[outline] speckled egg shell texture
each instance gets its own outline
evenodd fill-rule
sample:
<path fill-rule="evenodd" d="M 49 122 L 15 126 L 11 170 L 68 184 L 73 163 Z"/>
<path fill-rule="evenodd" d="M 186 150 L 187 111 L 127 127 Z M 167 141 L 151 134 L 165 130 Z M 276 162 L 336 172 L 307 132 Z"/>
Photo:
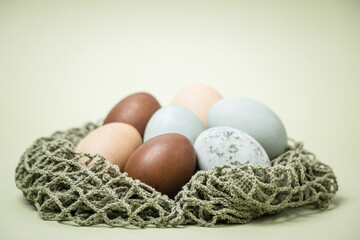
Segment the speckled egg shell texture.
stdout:
<path fill-rule="evenodd" d="M 259 143 L 253 138 L 247 134 L 237 129 L 229 127 L 215 127 L 206 130 L 199 135 L 195 142 L 194 146 L 196 151 L 199 169 L 204 170 L 208 170 L 214 166 L 217 165 L 231 164 L 237 166 L 241 166 L 246 164 L 270 166 L 270 161 L 265 151 Z"/>

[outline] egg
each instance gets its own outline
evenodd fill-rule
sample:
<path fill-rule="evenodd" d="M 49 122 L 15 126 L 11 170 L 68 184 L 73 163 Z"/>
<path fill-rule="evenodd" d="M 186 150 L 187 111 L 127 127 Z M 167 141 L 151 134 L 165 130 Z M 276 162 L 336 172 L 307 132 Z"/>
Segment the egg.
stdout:
<path fill-rule="evenodd" d="M 237 97 L 239 98 L 228 98 L 219 100 L 210 108 L 208 116 L 208 123 L 209 127 L 224 126 L 232 127 L 240 130 L 248 134 L 258 141 L 265 150 L 270 159 L 274 159 L 286 151 L 287 147 L 287 134 L 284 126 L 280 118 L 269 108 L 260 102 L 250 99 Z"/>
<path fill-rule="evenodd" d="M 149 185 L 156 189 L 156 190 L 173 198 L 185 183 L 188 182 L 191 177 L 195 172 L 196 166 L 196 154 L 192 143 L 183 135 L 175 133 L 168 133 L 153 138 L 141 145 L 130 157 L 125 166 L 124 170 L 131 177 Z"/>
<path fill-rule="evenodd" d="M 144 137 L 144 143 L 150 139 L 159 135 L 167 133 L 177 133 L 181 134 L 185 136 L 194 144 L 196 138 L 201 132 L 205 130 L 204 126 L 200 119 L 192 112 L 188 109 L 184 107 L 176 105 L 169 105 L 158 110 L 150 119 L 146 127 Z"/>
<path fill-rule="evenodd" d="M 84 152 L 92 154 L 96 154 L 97 153 L 102 155 L 109 160 L 110 163 L 119 166 L 120 171 L 122 171 L 125 164 L 128 159 L 135 150 L 142 144 L 142 140 L 140 135 L 138 131 L 132 126 L 128 124 L 124 123 L 110 123 L 99 127 L 92 131 L 80 141 L 75 150 L 78 152 Z M 84 163 L 89 159 L 86 156 L 79 160 Z M 96 158 L 90 162 L 89 167 L 97 160 Z"/>
<path fill-rule="evenodd" d="M 207 128 L 207 118 L 208 112 L 210 108 L 214 103 L 222 98 L 220 93 L 214 89 L 208 86 L 204 85 L 196 84 L 197 85 L 192 85 L 185 88 L 180 91 L 174 98 L 171 104 L 180 105 L 187 108 L 197 115 L 204 125 Z"/>
<path fill-rule="evenodd" d="M 104 125 L 111 122 L 120 122 L 127 123 L 135 127 L 143 138 L 145 128 L 147 123 L 153 114 L 161 107 L 157 100 L 153 96 L 148 93 L 143 92 L 139 92 L 128 96 L 115 105 L 111 111 L 108 114 L 104 121 Z"/>
<path fill-rule="evenodd" d="M 237 129 L 229 127 L 213 127 L 215 128 L 210 128 L 200 134 L 196 140 L 194 145 L 197 156 L 198 166 L 200 170 L 208 170 L 215 166 L 221 166 L 225 164 L 231 164 L 237 166 L 241 166 L 246 164 L 270 166 L 270 161 L 265 151 L 259 143 L 253 138 L 247 134 Z"/>

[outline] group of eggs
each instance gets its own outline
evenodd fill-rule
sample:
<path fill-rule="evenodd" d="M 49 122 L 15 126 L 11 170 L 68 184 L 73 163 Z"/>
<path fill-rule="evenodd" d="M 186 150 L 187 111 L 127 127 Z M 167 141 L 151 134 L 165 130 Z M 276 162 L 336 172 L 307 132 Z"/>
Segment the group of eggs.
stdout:
<path fill-rule="evenodd" d="M 246 98 L 224 98 L 213 88 L 202 85 L 191 85 L 180 91 L 175 97 L 170 105 L 162 107 L 152 95 L 142 92 L 129 95 L 114 106 L 105 119 L 102 126 L 98 127 L 81 140 L 76 148 L 76 152 L 98 153 L 107 158 L 110 163 L 118 166 L 121 172 L 125 172 L 134 179 L 138 179 L 172 198 L 191 177 L 198 170 L 208 170 L 216 165 L 232 164 L 238 166 L 246 164 L 270 166 L 270 161 L 286 151 L 287 143 L 287 135 L 284 125 L 275 113 L 266 106 L 254 100 Z M 84 163 L 88 160 L 84 157 L 79 160 Z M 93 164 L 96 158 L 89 165 Z"/>

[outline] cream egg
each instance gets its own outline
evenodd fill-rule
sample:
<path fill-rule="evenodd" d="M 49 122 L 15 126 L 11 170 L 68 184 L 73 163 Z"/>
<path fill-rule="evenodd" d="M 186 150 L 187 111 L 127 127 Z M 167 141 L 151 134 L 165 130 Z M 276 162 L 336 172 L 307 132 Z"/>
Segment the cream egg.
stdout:
<path fill-rule="evenodd" d="M 120 171 L 122 171 L 126 162 L 131 155 L 142 143 L 142 139 L 139 132 L 132 126 L 128 124 L 124 123 L 109 123 L 99 127 L 92 131 L 80 141 L 76 148 L 76 152 L 84 152 L 92 154 L 100 154 L 109 160 L 110 163 L 119 166 Z M 79 160 L 84 163 L 89 159 L 87 157 L 83 157 Z M 90 166 L 96 161 L 96 157 L 89 165 Z"/>
<path fill-rule="evenodd" d="M 214 103 L 219 100 L 223 98 L 220 93 L 216 90 L 212 88 L 205 85 L 195 84 L 197 85 L 191 85 L 183 89 L 176 95 L 171 104 L 179 105 L 184 107 L 188 109 L 197 115 L 207 129 L 207 119 L 209 110 Z"/>

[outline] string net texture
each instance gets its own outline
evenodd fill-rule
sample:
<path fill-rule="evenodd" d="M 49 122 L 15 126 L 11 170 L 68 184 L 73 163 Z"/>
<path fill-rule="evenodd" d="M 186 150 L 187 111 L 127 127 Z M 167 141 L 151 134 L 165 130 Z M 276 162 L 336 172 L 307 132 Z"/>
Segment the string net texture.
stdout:
<path fill-rule="evenodd" d="M 286 208 L 292 208 L 312 204 L 321 209 L 326 209 L 331 199 L 338 189 L 336 178 L 331 168 L 317 160 L 314 154 L 304 149 L 302 143 L 289 140 L 287 152 L 272 161 L 272 167 L 246 165 L 239 167 L 228 165 L 213 168 L 208 171 L 198 171 L 173 200 L 162 194 L 151 187 L 120 172 L 118 167 L 109 163 L 107 159 L 98 154 L 79 153 L 74 150 L 79 141 L 100 124 L 88 123 L 79 128 L 73 128 L 66 131 L 57 131 L 50 136 L 37 139 L 22 155 L 15 172 L 16 185 L 23 193 L 25 197 L 35 205 L 41 217 L 46 220 L 72 221 L 80 225 L 92 225 L 102 223 L 114 226 L 134 225 L 141 227 L 150 226 L 165 227 L 186 224 L 198 224 L 204 226 L 211 226 L 217 223 L 246 223 L 265 214 L 275 214 Z M 84 165 L 79 159 L 85 156 L 89 159 Z M 94 165 L 87 166 L 94 158 L 99 158 Z"/>

